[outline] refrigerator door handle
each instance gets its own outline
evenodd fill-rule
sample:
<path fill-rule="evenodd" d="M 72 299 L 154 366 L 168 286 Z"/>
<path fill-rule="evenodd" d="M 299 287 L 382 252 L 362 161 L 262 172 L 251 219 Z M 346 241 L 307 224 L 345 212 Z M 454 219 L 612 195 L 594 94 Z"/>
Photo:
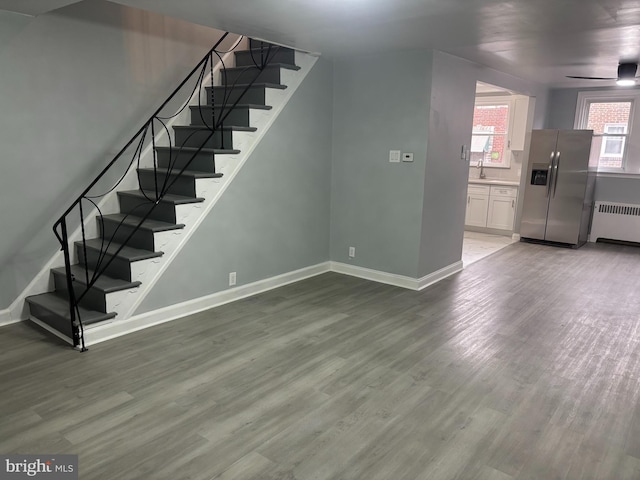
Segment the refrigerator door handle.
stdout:
<path fill-rule="evenodd" d="M 560 151 L 559 151 L 557 152 L 556 153 L 556 158 L 554 176 L 554 186 L 553 197 L 555 198 L 557 187 L 559 172 L 560 155 Z"/>
<path fill-rule="evenodd" d="M 549 166 L 548 165 L 547 186 L 547 191 L 546 196 L 549 197 L 551 192 L 552 177 L 554 161 L 555 152 L 551 152 Z"/>

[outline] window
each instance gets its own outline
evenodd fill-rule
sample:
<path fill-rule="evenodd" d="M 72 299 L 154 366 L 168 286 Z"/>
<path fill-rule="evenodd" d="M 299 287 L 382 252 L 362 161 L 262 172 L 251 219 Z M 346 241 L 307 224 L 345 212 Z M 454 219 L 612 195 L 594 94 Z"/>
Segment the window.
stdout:
<path fill-rule="evenodd" d="M 640 96 L 639 91 L 591 91 L 579 93 L 576 114 L 575 127 L 581 129 L 590 129 L 594 131 L 594 141 L 592 151 L 592 159 L 599 172 L 604 172 L 624 174 L 640 174 L 640 160 L 637 154 L 640 143 L 640 131 L 634 132 L 633 127 L 635 111 L 635 99 Z"/>
<path fill-rule="evenodd" d="M 476 164 L 482 159 L 484 166 L 493 167 L 509 168 L 510 164 L 507 146 L 508 126 L 509 126 L 511 106 L 510 102 L 483 100 L 476 103 L 474 112 L 472 137 L 470 151 L 470 161 L 472 165 Z"/>
<path fill-rule="evenodd" d="M 601 150 L 599 162 L 600 163 L 609 159 L 616 161 L 620 159 L 620 165 L 613 165 L 616 167 L 622 167 L 621 160 L 623 155 L 626 138 L 625 136 L 613 136 L 613 134 L 626 134 L 628 126 L 628 124 L 605 124 L 604 129 L 603 141 L 601 146 Z"/>
<path fill-rule="evenodd" d="M 624 166 L 624 150 L 629 125 L 632 101 L 589 101 L 588 106 L 587 119 L 585 128 L 594 130 L 594 137 L 602 137 L 597 141 L 601 142 L 599 158 L 598 159 L 598 168 L 604 170 L 622 170 Z"/>

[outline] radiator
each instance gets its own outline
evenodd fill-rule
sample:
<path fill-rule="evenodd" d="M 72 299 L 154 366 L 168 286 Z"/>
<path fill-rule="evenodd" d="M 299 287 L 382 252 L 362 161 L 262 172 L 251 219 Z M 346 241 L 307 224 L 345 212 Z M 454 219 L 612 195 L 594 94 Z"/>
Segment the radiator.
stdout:
<path fill-rule="evenodd" d="M 626 241 L 633 242 L 640 242 L 640 205 L 636 205 L 605 202 L 596 202 L 594 210 L 590 236 L 590 241 L 594 242 L 600 239 L 605 239 Z"/>

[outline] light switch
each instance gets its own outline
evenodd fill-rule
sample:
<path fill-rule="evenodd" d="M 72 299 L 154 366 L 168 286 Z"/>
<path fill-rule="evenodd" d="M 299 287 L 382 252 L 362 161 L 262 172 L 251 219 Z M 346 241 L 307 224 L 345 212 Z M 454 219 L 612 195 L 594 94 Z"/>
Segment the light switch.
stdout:
<path fill-rule="evenodd" d="M 413 153 L 403 153 L 402 160 L 404 162 L 413 162 Z"/>
<path fill-rule="evenodd" d="M 390 150 L 389 155 L 389 162 L 394 163 L 399 163 L 400 161 L 401 155 L 401 151 L 399 150 Z"/>

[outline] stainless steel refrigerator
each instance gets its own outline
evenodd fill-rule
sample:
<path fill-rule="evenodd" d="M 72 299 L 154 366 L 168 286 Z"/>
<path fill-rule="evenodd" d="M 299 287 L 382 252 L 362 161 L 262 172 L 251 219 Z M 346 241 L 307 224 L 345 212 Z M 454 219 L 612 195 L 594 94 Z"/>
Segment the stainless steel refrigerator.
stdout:
<path fill-rule="evenodd" d="M 532 133 L 524 197 L 520 234 L 523 240 L 533 240 L 564 244 L 576 247 L 583 245 L 587 239 L 593 203 L 596 169 L 590 167 L 593 134 L 593 130 L 534 130 Z"/>

